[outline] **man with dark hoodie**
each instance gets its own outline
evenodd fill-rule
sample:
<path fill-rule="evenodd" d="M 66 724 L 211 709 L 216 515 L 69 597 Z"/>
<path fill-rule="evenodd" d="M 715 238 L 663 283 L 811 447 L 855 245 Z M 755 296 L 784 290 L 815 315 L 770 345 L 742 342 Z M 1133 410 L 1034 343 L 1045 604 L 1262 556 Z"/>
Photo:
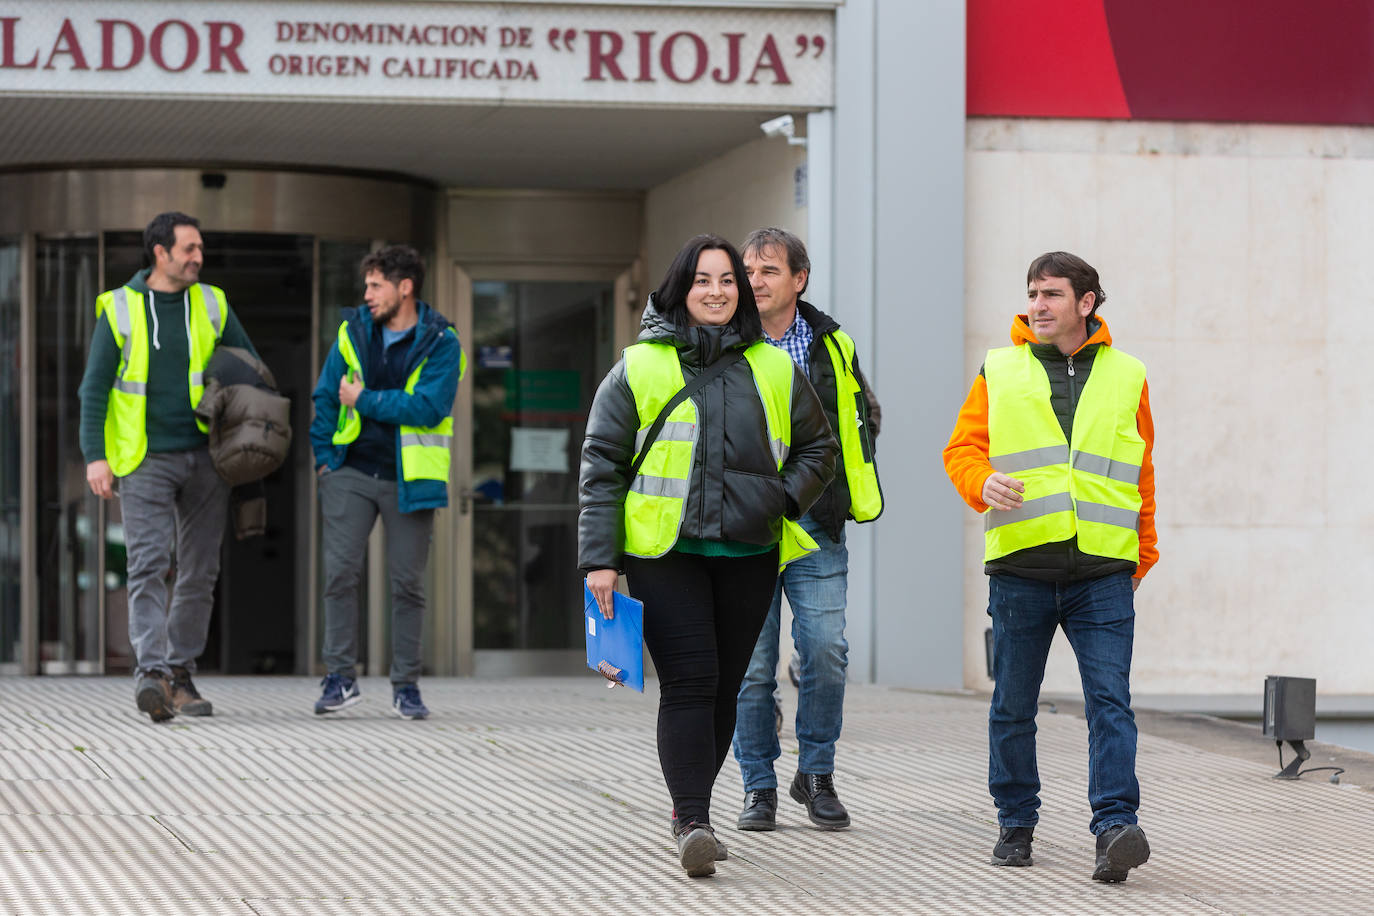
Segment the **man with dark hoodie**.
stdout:
<path fill-rule="evenodd" d="M 792 633 L 800 658 L 798 706 L 795 725 L 799 756 L 789 795 L 805 807 L 809 820 L 819 828 L 832 831 L 850 826 L 850 815 L 838 796 L 834 781 L 835 746 L 841 732 L 848 646 L 845 636 L 848 560 L 844 529 L 848 518 L 863 522 L 879 517 L 883 504 L 875 463 L 874 445 L 879 423 L 878 403 L 859 368 L 854 342 L 832 318 L 800 298 L 809 282 L 810 261 L 804 244 L 794 234 L 774 227 L 753 231 L 743 244 L 743 257 L 768 343 L 786 352 L 816 390 L 841 451 L 835 478 L 800 522 L 820 548 L 783 570 L 775 587 L 771 606 L 739 692 L 733 749 L 743 777 L 746 802 L 737 822 L 741 830 L 772 831 L 776 827 L 777 779 L 773 766 L 781 754 L 775 721 L 774 698 L 779 651 L 781 599 L 785 591 L 793 616 Z"/>
<path fill-rule="evenodd" d="M 1144 364 L 1114 347 L 1107 325 L 1095 314 L 1106 298 L 1096 269 L 1068 252 L 1049 252 L 1035 259 L 1028 268 L 1026 312 L 1013 318 L 1010 346 L 989 350 L 960 413 L 943 457 L 947 473 L 962 498 L 983 516 L 995 677 L 989 717 L 989 789 L 998 810 L 999 838 L 990 857 L 994 866 L 1031 866 L 1033 833 L 1040 806 L 1034 719 L 1047 658 L 1056 630 L 1062 628 L 1078 660 L 1089 732 L 1090 831 L 1097 838 L 1093 880 L 1118 884 L 1149 858 L 1150 848 L 1137 819 L 1139 789 L 1135 769 L 1137 737 L 1129 690 L 1134 624 L 1133 593 L 1158 557 L 1154 520 L 1153 427 Z"/>
<path fill-rule="evenodd" d="M 369 533 L 380 513 L 386 530 L 388 576 L 392 590 L 392 710 L 403 719 L 424 719 L 428 714 L 417 685 L 422 663 L 421 640 L 425 598 L 424 577 L 436 508 L 446 506 L 453 422 L 450 413 L 466 360 L 452 324 L 419 298 L 426 269 L 418 253 L 409 246 L 392 246 L 367 256 L 362 263 L 366 304 L 346 313 L 313 395 L 315 414 L 310 429 L 323 521 L 325 635 L 322 654 L 327 673 L 314 712 L 324 715 L 353 705 L 362 699 L 356 680 L 358 593 Z"/>
<path fill-rule="evenodd" d="M 211 716 L 212 702 L 201 697 L 191 679 L 207 639 L 229 491 L 210 461 L 206 426 L 193 415 L 204 389 L 202 374 L 218 342 L 256 352 L 220 288 L 197 282 L 205 253 L 197 219 L 170 211 L 156 216 L 144 230 L 145 267 L 120 288 L 101 293 L 96 302 L 97 317 L 81 390 L 80 442 L 92 491 L 102 498 L 120 497 L 128 560 L 129 636 L 135 656 L 136 705 L 156 723 L 181 715 Z M 169 606 L 166 582 L 175 551 L 176 580 Z"/>

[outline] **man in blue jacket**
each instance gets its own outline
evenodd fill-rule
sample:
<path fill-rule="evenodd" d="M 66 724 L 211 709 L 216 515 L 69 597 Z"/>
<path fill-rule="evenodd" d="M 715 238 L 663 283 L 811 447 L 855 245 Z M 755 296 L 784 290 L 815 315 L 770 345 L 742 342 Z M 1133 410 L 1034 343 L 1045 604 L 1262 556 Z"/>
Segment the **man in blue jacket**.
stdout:
<path fill-rule="evenodd" d="M 379 513 L 386 530 L 388 576 L 392 590 L 392 709 L 404 719 L 421 719 L 429 715 L 416 684 L 421 670 L 421 638 L 425 599 L 424 577 L 436 508 L 447 506 L 453 401 L 466 361 L 453 325 L 419 298 L 426 268 L 417 251 L 407 246 L 392 246 L 365 257 L 361 266 L 365 282 L 365 305 L 346 313 L 313 395 L 315 413 L 310 431 L 320 495 L 325 576 L 323 661 L 327 672 L 314 712 L 324 715 L 361 701 L 356 681 L 358 594 L 369 534 Z"/>

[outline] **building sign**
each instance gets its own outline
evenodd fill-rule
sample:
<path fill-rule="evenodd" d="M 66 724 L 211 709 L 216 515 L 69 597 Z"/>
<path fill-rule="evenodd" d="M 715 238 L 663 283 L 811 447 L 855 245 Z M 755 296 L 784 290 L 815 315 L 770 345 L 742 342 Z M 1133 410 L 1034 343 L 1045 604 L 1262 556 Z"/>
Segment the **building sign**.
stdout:
<path fill-rule="evenodd" d="M 306 99 L 385 98 L 410 101 L 742 106 L 789 108 L 827 108 L 833 101 L 833 14 L 829 11 L 476 3 L 159 2 L 78 2 L 39 4 L 0 1 L 0 93 L 75 96 L 239 96 Z"/>

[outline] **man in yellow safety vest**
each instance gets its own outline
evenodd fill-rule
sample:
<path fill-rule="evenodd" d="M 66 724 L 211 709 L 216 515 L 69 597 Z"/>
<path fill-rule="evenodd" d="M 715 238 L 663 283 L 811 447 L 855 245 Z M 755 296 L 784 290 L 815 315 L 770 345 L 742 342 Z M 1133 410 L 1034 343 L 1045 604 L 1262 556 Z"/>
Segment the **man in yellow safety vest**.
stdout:
<path fill-rule="evenodd" d="M 429 716 L 417 686 L 422 664 L 421 640 L 425 602 L 424 578 L 436 509 L 446 505 L 453 429 L 452 406 L 466 360 L 452 324 L 419 298 L 426 270 L 419 254 L 409 246 L 393 245 L 367 256 L 362 262 L 365 305 L 347 311 L 313 394 L 315 413 L 310 429 L 322 516 L 325 630 L 322 649 L 326 672 L 315 714 L 335 712 L 361 700 L 357 679 L 358 595 L 368 536 L 379 514 L 385 527 L 388 576 L 391 587 L 391 711 L 407 720 Z"/>
<path fill-rule="evenodd" d="M 1137 821 L 1139 788 L 1135 772 L 1137 732 L 1130 704 L 1129 680 L 1134 632 L 1134 591 L 1157 558 L 1154 518 L 1153 428 L 1143 363 L 1114 348 L 1106 324 L 1095 313 L 1106 300 L 1097 271 L 1076 255 L 1052 251 L 1033 260 L 1027 274 L 1027 311 L 1012 321 L 1012 346 L 990 350 L 964 404 L 943 456 L 947 473 L 965 502 L 984 515 L 985 571 L 990 576 L 988 612 L 992 620 L 995 687 L 989 717 L 989 790 L 998 809 L 1000 835 L 992 855 L 993 865 L 1028 866 L 1040 802 L 1034 720 L 1048 653 L 1057 627 L 1062 627 L 1078 660 L 1090 737 L 1090 830 L 1096 837 L 1095 880 L 1116 883 L 1149 858 L 1149 845 Z"/>
<path fill-rule="evenodd" d="M 198 692 L 191 678 L 207 640 L 230 487 L 218 476 L 209 457 L 207 425 L 193 413 L 204 392 L 204 372 L 217 343 L 255 351 L 221 289 L 198 281 L 205 254 L 198 221 L 184 213 L 168 212 L 153 218 L 143 233 L 145 267 L 121 287 L 101 293 L 96 302 L 97 319 L 81 389 L 80 439 L 90 490 L 106 500 L 119 493 L 127 553 L 129 635 L 135 659 L 135 704 L 156 723 L 176 715 L 211 716 L 213 705 Z M 175 551 L 176 582 L 169 603 L 166 582 Z"/>
<path fill-rule="evenodd" d="M 741 249 L 768 343 L 788 354 L 816 390 L 841 451 L 835 478 L 800 522 L 820 548 L 786 567 L 778 579 L 771 606 L 739 692 L 733 750 L 743 776 L 744 806 L 737 823 L 742 830 L 769 831 L 776 829 L 777 783 L 774 764 L 781 754 L 775 721 L 774 695 L 779 654 L 781 601 L 785 591 L 792 614 L 792 635 L 800 658 L 796 730 L 800 756 L 788 795 L 806 808 L 808 819 L 821 830 L 836 830 L 850 826 L 850 817 L 833 784 L 835 747 L 841 731 L 848 651 L 845 635 L 848 558 L 844 529 L 848 519 L 864 522 L 876 519 L 884 508 L 873 451 L 879 423 L 878 403 L 859 367 L 854 342 L 833 318 L 801 299 L 810 279 L 810 262 L 805 246 L 796 235 L 774 227 L 751 232 Z"/>

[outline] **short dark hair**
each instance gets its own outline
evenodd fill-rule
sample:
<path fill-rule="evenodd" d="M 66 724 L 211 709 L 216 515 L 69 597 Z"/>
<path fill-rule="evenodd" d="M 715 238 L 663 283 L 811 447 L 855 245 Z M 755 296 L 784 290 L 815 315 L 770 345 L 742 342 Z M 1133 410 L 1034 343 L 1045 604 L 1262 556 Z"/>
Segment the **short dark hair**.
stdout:
<path fill-rule="evenodd" d="M 197 219 L 179 211 L 171 211 L 157 214 L 146 227 L 143 234 L 143 255 L 146 268 L 156 265 L 154 249 L 159 244 L 170 252 L 175 244 L 175 229 L 179 226 L 190 226 L 198 230 L 200 225 Z"/>
<path fill-rule="evenodd" d="M 386 280 L 397 285 L 404 279 L 411 279 L 413 284 L 413 295 L 418 298 L 421 292 L 425 275 L 425 265 L 422 257 L 414 248 L 406 245 L 392 245 L 365 256 L 361 263 L 361 272 L 364 278 L 373 271 L 381 273 Z"/>
<path fill-rule="evenodd" d="M 725 238 L 712 234 L 701 234 L 690 239 L 677 254 L 666 272 L 662 282 L 653 295 L 655 306 L 665 319 L 672 322 L 679 330 L 685 330 L 691 322 L 686 303 L 687 294 L 695 280 L 699 258 L 703 251 L 718 250 L 725 252 L 731 263 L 738 295 L 737 308 L 728 325 L 744 340 L 751 342 L 761 338 L 763 330 L 754 293 L 746 278 L 746 273 L 740 253 Z"/>
<path fill-rule="evenodd" d="M 1098 271 L 1081 258 L 1068 252 L 1057 251 L 1043 254 L 1031 262 L 1027 276 L 1027 285 L 1037 279 L 1052 277 L 1064 278 L 1069 281 L 1074 292 L 1075 301 L 1081 300 L 1086 293 L 1092 291 L 1095 295 L 1094 306 L 1088 317 L 1093 317 L 1098 307 L 1104 304 L 1107 297 L 1100 284 Z"/>
<path fill-rule="evenodd" d="M 794 275 L 806 270 L 807 280 L 800 292 L 804 293 L 809 284 L 811 265 L 805 244 L 796 235 L 783 229 L 772 227 L 753 230 L 740 248 L 744 256 L 755 251 L 762 253 L 765 249 L 776 248 L 781 249 L 785 253 L 789 271 Z"/>

